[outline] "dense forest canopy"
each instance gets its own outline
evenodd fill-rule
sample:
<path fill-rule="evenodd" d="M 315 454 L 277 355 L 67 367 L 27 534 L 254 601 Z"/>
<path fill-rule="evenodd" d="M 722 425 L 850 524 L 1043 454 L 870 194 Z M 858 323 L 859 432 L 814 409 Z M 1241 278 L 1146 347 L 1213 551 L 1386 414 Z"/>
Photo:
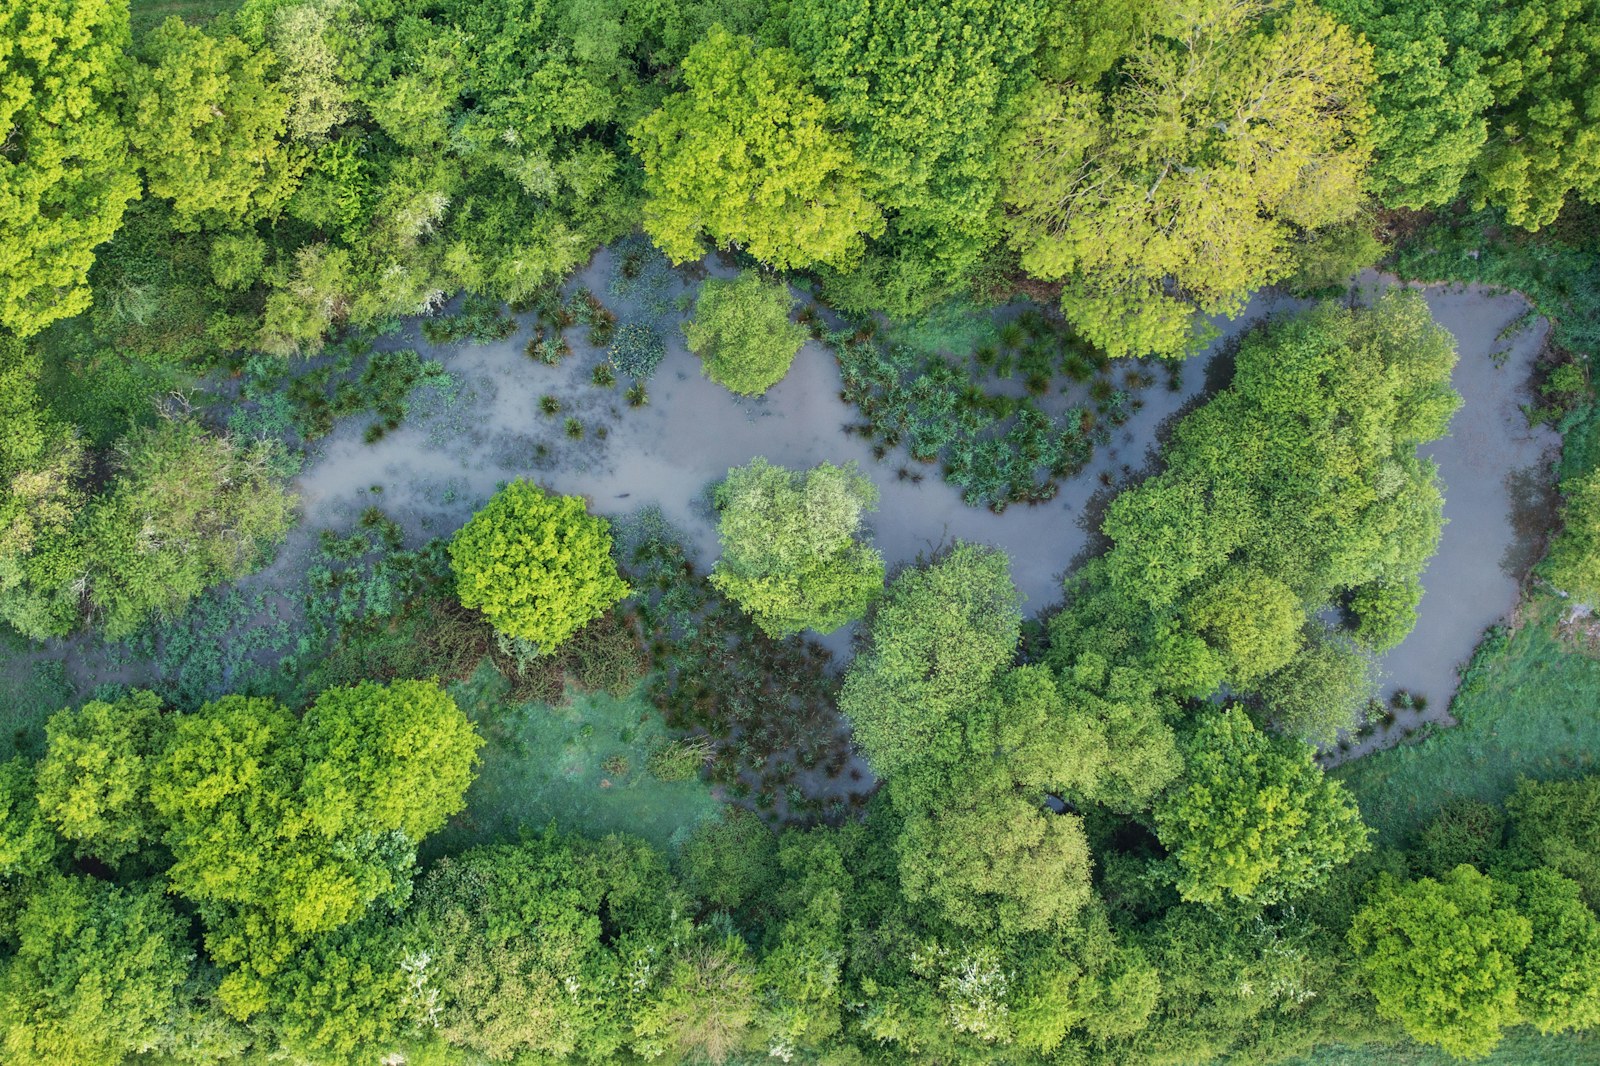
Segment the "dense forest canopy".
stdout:
<path fill-rule="evenodd" d="M 103 684 L 60 708 L 0 766 L 0 1061 L 28 1064 L 395 1063 L 974 1063 L 1106 1066 L 1285 1061 L 1327 1044 L 1415 1043 L 1478 1058 L 1520 1026 L 1552 1036 L 1600 1025 L 1600 780 L 1589 757 L 1515 784 L 1504 804 L 1435 798 L 1403 840 L 1374 833 L 1353 790 L 1320 759 L 1379 716 L 1374 662 L 1410 634 L 1445 514 L 1431 446 L 1457 419 L 1456 344 L 1415 291 L 1302 307 L 1240 332 L 1205 393 L 1168 424 L 1148 470 L 1107 482 L 1092 558 L 1059 561 L 1061 602 L 1025 606 L 1004 551 L 955 538 L 900 566 L 872 543 L 881 487 L 855 463 L 790 469 L 754 455 L 703 493 L 719 556 L 701 573 L 684 532 L 519 478 L 502 485 L 464 525 L 417 547 L 375 506 L 345 535 L 323 529 L 309 583 L 322 606 L 274 673 L 245 633 L 212 686 Z M 443 369 L 373 339 L 415 315 L 430 343 L 507 339 L 531 315 L 533 363 L 560 365 L 578 328 L 606 355 L 592 382 L 643 408 L 666 351 L 666 276 L 681 266 L 682 341 L 712 385 L 757 409 L 815 338 L 831 345 L 861 433 L 941 469 L 971 503 L 1042 502 L 1128 414 L 1113 359 L 1181 370 L 1263 286 L 1334 296 L 1410 225 L 1423 258 L 1471 238 L 1451 270 L 1526 291 L 1558 329 L 1529 417 L 1564 431 L 1563 520 L 1537 579 L 1578 605 L 1600 597 L 1600 456 L 1590 375 L 1600 174 L 1600 9 L 1595 0 L 1104 0 L 252 0 L 158 20 L 115 0 L 0 0 L 0 624 L 22 657 L 146 639 L 266 564 L 298 523 L 291 478 L 309 454 L 250 424 L 276 416 L 303 446 L 370 409 L 369 444 L 400 424 L 409 390 Z M 745 759 L 667 843 L 551 823 L 479 826 L 472 799 L 487 743 L 520 744 L 525 717 L 573 695 L 609 709 L 648 699 L 625 732 L 673 731 L 646 760 L 659 782 L 696 782 L 729 750 Z M 1018 387 L 992 396 L 942 363 L 906 362 L 903 328 L 1032 299 L 972 359 Z M 861 807 L 804 807 L 775 833 L 769 770 L 804 782 L 844 731 L 835 767 L 878 782 Z M 561 288 L 605 244 L 655 318 L 621 324 L 593 293 Z M 1059 425 L 1034 404 L 1060 369 L 1104 392 Z M 573 443 L 601 434 L 547 393 L 536 409 Z M 835 667 L 808 637 L 854 625 L 853 656 Z M 602 788 L 639 770 L 613 755 Z M 1009 434 L 978 440 L 996 409 Z"/>

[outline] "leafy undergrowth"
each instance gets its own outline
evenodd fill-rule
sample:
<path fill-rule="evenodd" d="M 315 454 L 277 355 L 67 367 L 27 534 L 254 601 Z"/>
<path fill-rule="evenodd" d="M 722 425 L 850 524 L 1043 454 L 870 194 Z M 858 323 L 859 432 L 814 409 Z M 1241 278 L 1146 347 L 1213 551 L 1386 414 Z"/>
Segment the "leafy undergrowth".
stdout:
<path fill-rule="evenodd" d="M 1593 241 L 1595 208 L 1576 203 L 1548 233 L 1531 235 L 1503 225 L 1499 213 L 1491 210 L 1425 228 L 1394 254 L 1393 269 L 1404 278 L 1426 281 L 1476 282 L 1523 293 L 1554 326 L 1554 341 L 1562 347 L 1589 357 L 1600 351 L 1600 253 L 1580 246 Z"/>
<path fill-rule="evenodd" d="M 842 371 L 842 399 L 857 408 L 863 419 L 845 429 L 873 441 L 873 454 L 881 460 L 903 443 L 913 463 L 898 475 L 921 481 L 917 464 L 937 464 L 944 478 L 961 490 L 966 503 L 1000 512 L 1013 503 L 1040 503 L 1055 497 L 1060 480 L 1074 476 L 1089 462 L 1095 447 L 1142 405 L 1133 394 L 1156 383 L 1156 376 L 1138 367 L 1119 370 L 1106 356 L 1034 308 L 999 326 L 975 308 L 956 304 L 958 322 L 943 308 L 920 322 L 888 328 L 881 338 L 872 323 L 851 334 L 829 335 Z M 1073 404 L 1053 414 L 1043 402 L 1054 391 L 1068 396 Z"/>
<path fill-rule="evenodd" d="M 1439 732 L 1420 743 L 1374 753 L 1337 772 L 1356 794 L 1365 821 L 1376 829 L 1379 841 L 1399 845 L 1452 798 L 1470 797 L 1498 804 L 1512 791 L 1519 775 L 1542 779 L 1592 772 L 1600 761 L 1600 717 L 1594 713 L 1594 694 L 1600 690 L 1600 664 L 1588 634 L 1563 625 L 1566 601 L 1544 594 L 1524 605 L 1521 623 L 1514 631 L 1495 630 L 1479 645 L 1450 709 L 1460 725 Z"/>
<path fill-rule="evenodd" d="M 0 761 L 4 761 L 19 753 L 37 755 L 42 749 L 44 741 L 43 722 L 48 716 L 71 702 L 73 694 L 61 661 L 18 655 L 8 656 L 0 668 L 0 684 L 4 684 L 4 695 L 0 697 Z"/>
<path fill-rule="evenodd" d="M 354 333 L 328 349 L 328 355 L 306 369 L 269 356 L 253 356 L 237 368 L 242 376 L 238 403 L 229 414 L 229 430 L 238 435 L 280 439 L 293 454 L 302 442 L 312 442 L 329 434 L 339 420 L 369 413 L 370 417 L 363 439 L 372 444 L 403 423 L 421 389 L 432 388 L 447 404 L 454 399 L 459 383 L 435 360 L 423 360 L 412 350 L 371 351 L 371 337 Z M 298 472 L 298 463 L 285 473 Z"/>
<path fill-rule="evenodd" d="M 452 853 L 479 843 L 510 839 L 553 823 L 561 829 L 595 836 L 624 831 L 664 848 L 721 808 L 707 784 L 696 775 L 684 780 L 661 780 L 659 754 L 675 745 L 657 709 L 634 692 L 623 696 L 569 689 L 561 702 L 514 702 L 506 679 L 486 663 L 467 681 L 451 686 L 455 697 L 488 739 L 478 777 L 467 794 L 468 809 L 428 843 L 430 854 Z"/>
<path fill-rule="evenodd" d="M 618 525 L 618 556 L 637 595 L 639 624 L 647 637 L 651 671 L 645 690 L 671 727 L 705 738 L 710 749 L 710 778 L 725 787 L 729 798 L 753 807 L 770 822 L 838 822 L 863 806 L 874 785 L 854 762 L 850 737 L 835 704 L 837 680 L 829 668 L 829 653 L 817 643 L 797 637 L 773 640 L 699 575 L 683 547 L 681 535 L 652 507 Z"/>
<path fill-rule="evenodd" d="M 1600 1037 L 1592 1034 L 1561 1034 L 1541 1035 L 1528 1027 L 1508 1033 L 1502 1043 L 1486 1057 L 1473 1060 L 1478 1066 L 1552 1066 L 1559 1063 L 1565 1066 L 1600 1066 Z M 1457 1066 L 1461 1061 L 1440 1050 L 1409 1045 L 1322 1049 L 1308 1056 L 1285 1061 L 1279 1066 Z"/>

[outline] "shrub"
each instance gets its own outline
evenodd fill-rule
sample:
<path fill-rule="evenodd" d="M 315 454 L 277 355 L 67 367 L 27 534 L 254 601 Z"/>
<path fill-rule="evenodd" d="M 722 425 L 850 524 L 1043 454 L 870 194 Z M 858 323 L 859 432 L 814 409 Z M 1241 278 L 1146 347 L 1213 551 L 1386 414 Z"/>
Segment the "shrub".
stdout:
<path fill-rule="evenodd" d="M 1587 604 L 1600 604 L 1600 471 L 1563 481 L 1561 488 L 1565 498 L 1563 529 L 1553 542 L 1548 556 L 1542 567 L 1544 576 L 1561 590 Z"/>
<path fill-rule="evenodd" d="M 698 776 L 710 757 L 712 750 L 708 737 L 694 737 L 674 740 L 652 751 L 647 758 L 646 768 L 651 775 L 664 782 L 692 780 Z"/>
<path fill-rule="evenodd" d="M 805 328 L 789 319 L 795 302 L 785 285 L 765 282 L 755 271 L 745 271 L 733 280 L 710 279 L 704 283 L 695 306 L 695 317 L 682 325 L 690 350 L 703 360 L 705 373 L 713 380 L 739 395 L 761 395 L 783 378 L 807 336 Z"/>
<path fill-rule="evenodd" d="M 1413 853 L 1415 867 L 1428 876 L 1441 877 L 1462 864 L 1470 864 L 1486 872 L 1490 861 L 1502 846 L 1506 824 L 1505 814 L 1499 807 L 1471 798 L 1458 798 L 1447 803 L 1430 823 L 1422 829 L 1419 842 Z"/>
<path fill-rule="evenodd" d="M 610 527 L 605 519 L 587 514 L 583 499 L 573 496 L 552 496 L 527 481 L 519 480 L 507 485 L 455 535 L 449 549 L 462 605 L 482 612 L 499 632 L 533 642 L 547 653 L 631 592 L 612 561 Z"/>

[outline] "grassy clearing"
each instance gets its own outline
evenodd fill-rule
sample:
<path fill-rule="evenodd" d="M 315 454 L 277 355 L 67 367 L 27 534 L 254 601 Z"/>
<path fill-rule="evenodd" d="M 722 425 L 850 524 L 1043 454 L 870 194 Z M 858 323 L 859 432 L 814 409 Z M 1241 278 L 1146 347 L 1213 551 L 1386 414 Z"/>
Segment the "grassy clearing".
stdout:
<path fill-rule="evenodd" d="M 1579 649 L 1557 631 L 1565 601 L 1544 595 L 1525 605 L 1520 626 L 1513 632 L 1495 632 L 1480 645 L 1451 708 L 1460 725 L 1415 744 L 1373 754 L 1337 772 L 1356 794 L 1363 816 L 1384 843 L 1400 844 L 1451 798 L 1465 796 L 1498 803 L 1512 790 L 1519 775 L 1545 779 L 1591 772 L 1600 760 L 1600 715 L 1595 714 L 1595 694 L 1600 691 L 1600 660 Z"/>
<path fill-rule="evenodd" d="M 716 814 L 721 807 L 701 778 L 664 783 L 645 768 L 650 754 L 671 740 L 658 710 L 635 693 L 618 699 L 602 692 L 570 692 L 562 703 L 506 703 L 506 681 L 486 665 L 467 682 L 452 687 L 456 698 L 488 739 L 479 776 L 467 794 L 468 809 L 426 845 L 428 858 L 496 840 L 515 840 L 522 831 L 538 832 L 553 821 L 562 830 L 580 830 L 590 837 L 625 831 L 665 848 L 682 830 Z"/>

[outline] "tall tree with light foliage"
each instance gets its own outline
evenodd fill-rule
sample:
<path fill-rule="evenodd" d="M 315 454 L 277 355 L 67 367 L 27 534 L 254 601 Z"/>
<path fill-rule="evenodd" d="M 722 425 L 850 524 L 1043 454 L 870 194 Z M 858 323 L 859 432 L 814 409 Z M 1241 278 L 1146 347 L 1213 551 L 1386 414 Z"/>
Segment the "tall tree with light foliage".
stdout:
<path fill-rule="evenodd" d="M 1295 234 L 1353 218 L 1363 197 L 1371 49 L 1337 21 L 1313 7 L 1187 0 L 1162 7 L 1151 31 L 1126 59 L 1122 76 L 1107 93 L 1074 85 L 1039 85 L 1027 99 L 1005 145 L 1007 233 L 1028 274 L 1062 283 L 1061 308 L 1077 329 L 1113 355 L 1185 355 L 1208 335 L 1194 326 L 1196 313 L 1238 315 L 1251 292 L 1292 270 L 1290 243 Z"/>
<path fill-rule="evenodd" d="M 782 637 L 810 628 L 826 634 L 861 616 L 884 585 L 884 564 L 880 553 L 860 540 L 863 513 L 875 509 L 878 495 L 875 486 L 851 463 L 843 468 L 825 463 L 805 472 L 790 471 L 759 458 L 730 472 L 713 493 L 719 516 L 718 534 L 723 550 L 709 581 L 746 610 L 769 636 Z"/>

